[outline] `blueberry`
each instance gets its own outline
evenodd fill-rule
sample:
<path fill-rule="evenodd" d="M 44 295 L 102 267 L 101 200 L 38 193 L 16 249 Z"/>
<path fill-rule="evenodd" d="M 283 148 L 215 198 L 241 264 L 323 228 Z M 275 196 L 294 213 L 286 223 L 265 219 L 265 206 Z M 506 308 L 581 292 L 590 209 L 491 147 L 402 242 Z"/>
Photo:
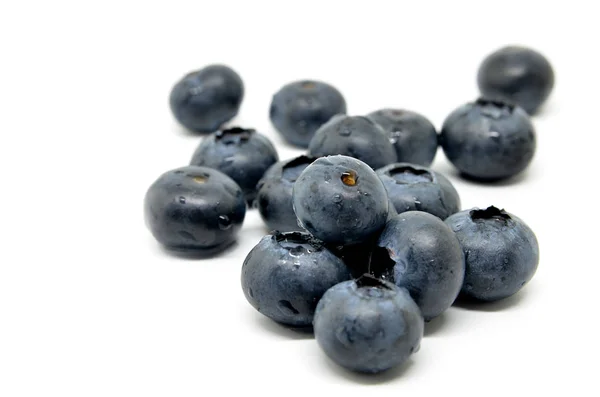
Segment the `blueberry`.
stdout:
<path fill-rule="evenodd" d="M 278 155 L 274 147 L 268 138 L 252 129 L 244 129 L 236 127 L 216 132 L 205 138 L 198 147 L 192 157 L 191 165 L 204 166 L 217 169 L 231 177 L 242 189 L 247 201 L 251 205 L 256 195 L 256 185 L 270 166 L 278 161 Z"/>
<path fill-rule="evenodd" d="M 446 177 L 425 167 L 406 163 L 397 163 L 381 168 L 376 171 L 383 182 L 389 197 L 398 213 L 409 211 L 424 211 L 444 219 L 460 210 L 460 199 L 457 191 Z"/>
<path fill-rule="evenodd" d="M 303 170 L 315 160 L 314 158 L 305 156 L 300 156 L 289 160 L 281 161 L 271 166 L 257 185 L 258 190 L 257 197 L 255 202 L 262 218 L 269 230 L 277 230 L 281 232 L 292 231 L 301 231 L 302 229 L 298 224 L 293 208 L 292 196 L 294 183 L 298 178 Z"/>
<path fill-rule="evenodd" d="M 244 94 L 244 85 L 238 74 L 229 67 L 222 65 L 209 65 L 204 68 L 185 75 L 172 89 L 170 96 L 170 108 L 177 121 L 189 130 L 202 133 L 213 132 L 219 129 L 221 125 L 230 120 L 238 113 Z"/>
<path fill-rule="evenodd" d="M 290 233 L 277 233 L 263 237 L 247 256 L 242 267 L 241 283 L 245 295 L 249 303 L 261 313 L 277 322 L 296 327 L 311 326 L 316 306 L 321 297 L 330 287 L 350 278 L 350 274 L 342 261 L 326 249 L 323 244 L 306 233 L 292 232 Z"/>
<path fill-rule="evenodd" d="M 316 157 L 341 154 L 359 159 L 375 169 L 397 161 L 396 151 L 381 127 L 368 118 L 360 116 L 353 116 L 337 115 L 318 129 L 309 145 L 309 154 Z"/>
<path fill-rule="evenodd" d="M 465 272 L 465 263 L 463 253 L 459 241 L 450 228 L 440 219 L 428 213 L 417 211 L 411 211 L 400 214 L 388 222 L 379 239 L 378 244 L 380 248 L 374 255 L 373 261 L 379 265 L 384 261 L 390 261 L 393 266 L 392 279 L 397 286 L 407 288 L 415 301 L 420 308 L 426 321 L 438 316 L 451 306 L 460 292 Z"/>
<path fill-rule="evenodd" d="M 554 71 L 548 60 L 540 53 L 531 49 L 518 46 L 509 46 L 500 49 L 487 56 L 480 66 L 477 77 L 479 89 L 483 96 L 501 99 L 515 104 L 521 107 L 530 114 L 535 113 L 550 95 L 554 85 Z"/>
<path fill-rule="evenodd" d="M 461 294 L 468 297 L 484 301 L 494 301 L 508 297 L 518 292 L 533 276 L 537 269 L 539 258 L 539 247 L 535 234 L 522 220 L 507 212 L 492 206 L 482 210 L 477 208 L 460 212 L 446 219 L 446 223 L 452 228 L 461 243 L 466 259 L 466 272 Z"/>
<path fill-rule="evenodd" d="M 230 177 L 216 170 L 204 167 L 188 166 L 172 170 L 161 175 L 150 187 L 145 196 L 144 208 L 146 223 L 156 240 L 167 247 L 175 250 L 192 251 L 214 254 L 222 250 L 234 242 L 244 220 L 246 207 L 241 189 Z"/>
<path fill-rule="evenodd" d="M 369 166 L 357 159 L 350 157 L 338 155 L 319 158 L 306 168 L 301 174 L 294 185 L 293 192 L 293 204 L 296 215 L 301 226 L 319 239 L 327 243 L 344 245 L 358 243 L 384 228 L 388 215 L 388 199 L 386 190 L 378 176 Z"/>
<path fill-rule="evenodd" d="M 505 102 L 479 99 L 475 102 L 463 105 L 450 114 L 444 122 L 440 137 L 441 144 L 447 157 L 462 174 L 473 179 L 485 181 L 492 181 L 508 178 L 521 172 L 531 163 L 536 147 L 535 130 L 526 112 L 518 106 L 513 106 Z"/>
<path fill-rule="evenodd" d="M 340 283 L 327 291 L 318 304 L 314 318 L 314 331 L 317 342 L 329 358 L 338 364 L 352 371 L 371 373 L 381 372 L 404 363 L 414 353 L 418 351 L 423 334 L 424 322 L 420 310 L 407 291 L 387 282 L 368 276 Z"/>
<path fill-rule="evenodd" d="M 438 136 L 434 125 L 426 118 L 420 114 L 408 110 L 392 109 L 381 109 L 366 116 L 379 124 L 387 134 L 390 141 L 393 144 L 397 154 L 398 162 L 411 163 L 426 166 L 431 165 L 436 154 L 438 146 Z"/>
<path fill-rule="evenodd" d="M 276 129 L 284 138 L 288 142 L 297 146 L 306 148 L 318 128 L 331 119 L 335 114 L 346 114 L 346 103 L 341 93 L 334 87 L 323 82 L 310 80 L 304 80 L 290 83 L 284 86 L 273 96 L 270 108 L 270 119 Z"/>

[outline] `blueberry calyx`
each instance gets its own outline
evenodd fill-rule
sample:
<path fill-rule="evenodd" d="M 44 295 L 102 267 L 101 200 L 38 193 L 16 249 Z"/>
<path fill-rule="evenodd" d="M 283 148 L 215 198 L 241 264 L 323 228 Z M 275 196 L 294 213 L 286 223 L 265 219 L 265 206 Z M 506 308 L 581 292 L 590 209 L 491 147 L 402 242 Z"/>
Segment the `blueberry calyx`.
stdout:
<path fill-rule="evenodd" d="M 479 209 L 471 210 L 470 212 L 470 216 L 473 221 L 484 220 L 489 220 L 491 219 L 505 222 L 512 219 L 508 213 L 503 209 L 499 209 L 495 206 L 491 206 L 483 210 Z"/>
<path fill-rule="evenodd" d="M 307 233 L 299 232 L 281 232 L 276 230 L 272 232 L 272 237 L 276 242 L 281 243 L 281 242 L 301 244 L 309 244 L 316 249 L 320 249 L 324 243 Z"/>
<path fill-rule="evenodd" d="M 371 287 L 384 289 L 391 290 L 392 288 L 384 281 L 370 274 L 366 273 L 359 277 L 355 281 L 358 288 L 367 288 Z"/>
<path fill-rule="evenodd" d="M 395 180 L 396 184 L 409 184 L 421 182 L 433 182 L 434 179 L 432 174 L 427 170 L 423 169 L 419 169 L 406 165 L 402 165 L 404 166 L 399 166 L 386 171 L 386 174 L 391 177 Z M 413 176 L 413 178 L 405 178 L 405 176 Z"/>
<path fill-rule="evenodd" d="M 494 106 L 500 108 L 504 108 L 511 112 L 514 110 L 515 106 L 509 102 L 497 99 L 487 98 L 483 97 L 479 97 L 475 102 L 477 105 L 484 106 L 490 106 L 488 105 Z"/>
<path fill-rule="evenodd" d="M 344 184 L 348 186 L 355 186 L 358 182 L 358 174 L 353 170 L 350 170 L 343 172 L 341 176 L 341 179 Z"/>
<path fill-rule="evenodd" d="M 254 129 L 247 129 L 239 127 L 233 127 L 227 129 L 216 131 L 215 136 L 216 140 L 220 140 L 228 136 L 238 136 L 241 141 L 246 141 L 250 139 L 250 137 L 257 131 Z"/>

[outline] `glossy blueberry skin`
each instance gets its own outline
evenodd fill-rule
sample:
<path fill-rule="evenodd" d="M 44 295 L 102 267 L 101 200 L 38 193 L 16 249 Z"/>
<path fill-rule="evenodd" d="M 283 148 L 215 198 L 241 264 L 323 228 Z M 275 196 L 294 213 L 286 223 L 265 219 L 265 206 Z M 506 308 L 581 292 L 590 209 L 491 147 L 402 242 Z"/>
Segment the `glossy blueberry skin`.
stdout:
<path fill-rule="evenodd" d="M 537 51 L 528 48 L 517 46 L 509 46 L 500 49 L 487 56 L 480 66 L 477 77 L 478 86 L 482 96 L 507 101 L 521 107 L 530 114 L 536 113 L 552 92 L 555 78 L 553 68 L 547 59 Z"/>
<path fill-rule="evenodd" d="M 294 185 L 293 192 L 293 206 L 300 225 L 320 240 L 332 244 L 352 244 L 364 241 L 383 228 L 388 216 L 388 199 L 386 190 L 378 176 L 368 165 L 354 158 L 339 155 L 319 158 L 306 168 L 301 174 Z M 350 185 L 347 176 L 354 176 L 355 185 Z"/>
<path fill-rule="evenodd" d="M 204 167 L 186 166 L 169 171 L 161 175 L 149 188 L 145 196 L 144 205 L 145 221 L 151 232 L 158 242 L 173 250 L 204 252 L 208 254 L 218 253 L 234 242 L 245 218 L 246 206 L 241 189 L 230 177 L 216 170 Z"/>
<path fill-rule="evenodd" d="M 378 373 L 403 364 L 414 353 L 418 351 L 423 334 L 424 322 L 419 309 L 406 290 L 397 287 L 391 283 L 374 279 L 368 283 L 364 283 L 360 279 L 340 283 L 327 291 L 318 304 L 314 318 L 314 329 L 315 337 L 319 345 L 329 358 L 341 366 L 353 371 L 365 373 Z"/>
<path fill-rule="evenodd" d="M 406 110 L 385 108 L 368 114 L 367 117 L 371 119 L 382 127 L 396 151 L 398 162 L 410 163 L 425 166 L 430 166 L 434 160 L 438 147 L 438 135 L 435 127 L 428 119 L 418 113 Z"/>
<path fill-rule="evenodd" d="M 448 116 L 443 125 L 440 137 L 441 145 L 447 157 L 452 163 L 463 175 L 476 180 L 487 181 L 494 181 L 508 178 L 517 175 L 528 167 L 533 158 L 536 147 L 536 136 L 534 128 L 526 112 L 522 109 L 503 102 L 480 99 L 473 103 L 469 103 L 458 108 Z"/>
<path fill-rule="evenodd" d="M 442 313 L 452 305 L 459 293 L 463 282 L 465 271 L 465 261 L 459 241 L 450 228 L 440 219 L 428 213 L 417 211 L 412 211 L 400 214 L 388 222 L 378 241 L 377 246 L 386 249 L 378 252 L 386 254 L 394 262 L 392 279 L 397 286 L 407 289 L 421 310 L 426 322 Z"/>
<path fill-rule="evenodd" d="M 232 178 L 242 188 L 248 204 L 252 206 L 257 190 L 257 184 L 269 167 L 278 161 L 278 153 L 268 138 L 252 129 L 244 129 L 236 127 L 219 131 L 206 137 L 200 144 L 194 153 L 190 163 L 192 165 L 211 167 L 219 170 Z"/>
<path fill-rule="evenodd" d="M 444 219 L 460 210 L 460 199 L 457 191 L 448 179 L 443 175 L 425 167 L 406 163 L 395 163 L 379 169 L 376 172 L 381 179 L 398 214 L 408 211 L 423 211 Z"/>
<path fill-rule="evenodd" d="M 518 217 L 492 206 L 484 210 L 476 208 L 460 212 L 449 217 L 445 221 L 455 233 L 460 242 L 466 258 L 466 272 L 461 295 L 483 301 L 494 301 L 506 298 L 518 292 L 526 283 L 530 281 L 536 272 L 539 260 L 539 246 L 534 232 Z"/>
<path fill-rule="evenodd" d="M 258 191 L 255 203 L 264 222 L 271 231 L 276 230 L 280 232 L 295 231 L 300 231 L 304 230 L 298 224 L 296 215 L 293 209 L 293 201 L 292 196 L 294 183 L 300 175 L 303 170 L 315 160 L 315 158 L 303 156 L 278 162 L 271 166 L 259 182 L 257 186 Z"/>
<path fill-rule="evenodd" d="M 205 133 L 213 132 L 220 128 L 224 123 L 232 119 L 238 113 L 244 94 L 244 85 L 239 75 L 229 67 L 217 64 L 207 66 L 200 70 L 189 73 L 173 86 L 170 96 L 170 108 L 176 120 L 186 128 L 194 132 Z"/>
<path fill-rule="evenodd" d="M 350 278 L 350 274 L 343 262 L 307 233 L 291 232 L 293 233 L 277 233 L 263 237 L 247 256 L 242 267 L 241 285 L 248 302 L 261 313 L 277 322 L 296 327 L 304 327 L 311 326 L 316 306 L 324 293 L 331 287 Z"/>
<path fill-rule="evenodd" d="M 290 144 L 304 148 L 307 148 L 317 129 L 337 114 L 346 114 L 346 103 L 344 97 L 335 87 L 323 82 L 311 80 L 303 80 L 290 83 L 284 86 L 273 96 L 270 108 L 270 119 L 275 128 L 284 138 Z"/>
<path fill-rule="evenodd" d="M 397 161 L 396 151 L 381 127 L 370 119 L 360 116 L 353 116 L 337 115 L 318 129 L 309 145 L 308 151 L 311 156 L 318 157 L 339 154 L 356 158 L 366 163 L 374 169 L 380 168 L 386 165 Z"/>

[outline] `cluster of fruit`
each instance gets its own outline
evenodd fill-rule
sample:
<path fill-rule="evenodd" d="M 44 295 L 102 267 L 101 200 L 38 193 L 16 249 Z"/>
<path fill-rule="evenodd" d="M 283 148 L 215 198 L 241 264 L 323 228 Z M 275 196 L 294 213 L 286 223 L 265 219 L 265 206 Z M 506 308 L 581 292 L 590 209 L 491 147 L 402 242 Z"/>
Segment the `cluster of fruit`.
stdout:
<path fill-rule="evenodd" d="M 527 168 L 535 152 L 535 131 L 529 118 L 548 98 L 555 80 L 549 62 L 535 50 L 509 46 L 488 56 L 480 67 L 478 81 L 482 97 L 457 109 L 446 118 L 439 135 L 432 123 L 418 113 L 386 108 L 363 117 L 346 115 L 346 102 L 339 91 L 327 83 L 305 80 L 286 85 L 273 96 L 269 117 L 278 132 L 292 145 L 308 148 L 308 154 L 280 162 L 274 144 L 255 130 L 236 127 L 218 130 L 238 113 L 244 93 L 242 79 L 230 68 L 217 64 L 186 75 L 172 90 L 170 102 L 175 119 L 192 131 L 209 133 L 194 153 L 190 165 L 164 173 L 148 189 L 145 199 L 145 220 L 154 237 L 169 249 L 190 251 L 203 255 L 215 255 L 234 242 L 245 217 L 246 209 L 256 207 L 271 232 L 263 238 L 248 255 L 242 267 L 242 286 L 247 300 L 263 314 L 280 323 L 294 327 L 313 327 L 318 343 L 332 360 L 354 371 L 376 373 L 400 364 L 419 348 L 425 323 L 447 310 L 459 296 L 484 301 L 500 300 L 516 293 L 534 276 L 539 260 L 539 247 L 534 233 L 519 217 L 494 207 L 461 211 L 459 195 L 448 179 L 429 168 L 439 145 L 463 176 L 478 180 L 499 180 L 514 176 Z"/>

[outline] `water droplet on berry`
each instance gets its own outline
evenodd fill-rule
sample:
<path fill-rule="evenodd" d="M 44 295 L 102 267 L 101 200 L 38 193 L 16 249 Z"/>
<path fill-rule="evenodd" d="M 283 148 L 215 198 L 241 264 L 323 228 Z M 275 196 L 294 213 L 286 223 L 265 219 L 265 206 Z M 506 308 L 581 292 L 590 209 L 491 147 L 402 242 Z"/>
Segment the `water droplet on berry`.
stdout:
<path fill-rule="evenodd" d="M 342 200 L 342 196 L 339 194 L 335 194 L 333 197 L 333 202 L 336 203 L 340 203 Z"/>
<path fill-rule="evenodd" d="M 186 204 L 186 201 L 185 197 L 181 196 L 179 198 L 179 202 L 182 204 Z"/>
<path fill-rule="evenodd" d="M 222 230 L 226 230 L 232 227 L 232 223 L 229 217 L 225 215 L 220 215 L 218 218 L 218 224 L 220 229 Z"/>
<path fill-rule="evenodd" d="M 392 131 L 389 135 L 389 139 L 390 143 L 395 144 L 397 143 L 402 134 L 402 131 L 396 130 L 394 131 Z"/>
<path fill-rule="evenodd" d="M 345 128 L 339 131 L 339 135 L 344 136 L 350 136 L 352 133 L 351 129 Z"/>

